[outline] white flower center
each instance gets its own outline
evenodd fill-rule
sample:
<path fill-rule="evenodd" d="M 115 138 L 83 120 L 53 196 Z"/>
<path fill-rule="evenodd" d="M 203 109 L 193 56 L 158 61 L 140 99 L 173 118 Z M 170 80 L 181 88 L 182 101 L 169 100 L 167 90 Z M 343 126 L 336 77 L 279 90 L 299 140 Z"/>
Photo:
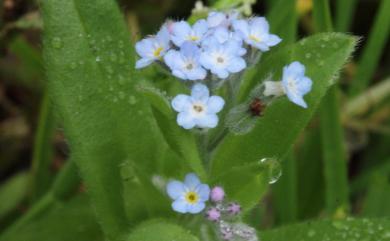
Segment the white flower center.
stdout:
<path fill-rule="evenodd" d="M 204 114 L 206 110 L 206 106 L 202 103 L 200 102 L 196 102 L 198 103 L 193 103 L 191 110 L 191 113 L 195 116 L 200 116 Z"/>
<path fill-rule="evenodd" d="M 296 80 L 293 78 L 289 77 L 287 81 L 287 85 L 289 90 L 295 94 L 297 93 L 297 87 Z"/>
<path fill-rule="evenodd" d="M 249 39 L 258 43 L 262 41 L 263 40 L 259 37 L 255 35 L 251 34 L 250 36 L 249 34 Z"/>

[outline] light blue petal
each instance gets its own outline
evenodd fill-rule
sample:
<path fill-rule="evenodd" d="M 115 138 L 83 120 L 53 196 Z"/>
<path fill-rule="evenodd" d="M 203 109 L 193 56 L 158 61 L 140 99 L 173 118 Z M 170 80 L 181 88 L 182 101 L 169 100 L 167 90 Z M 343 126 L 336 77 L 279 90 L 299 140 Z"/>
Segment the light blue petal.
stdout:
<path fill-rule="evenodd" d="M 295 61 L 288 66 L 287 67 L 287 75 L 296 78 L 303 76 L 304 76 L 305 72 L 305 66 L 300 63 L 301 62 Z"/>
<path fill-rule="evenodd" d="M 189 41 L 187 41 L 183 43 L 180 50 L 180 53 L 184 56 L 188 58 L 195 59 L 195 60 L 198 59 L 201 53 L 200 49 L 197 46 L 197 45 Z"/>
<path fill-rule="evenodd" d="M 270 34 L 268 37 L 267 42 L 266 40 L 266 44 L 270 46 L 274 46 L 278 44 L 283 40 L 276 35 Z"/>
<path fill-rule="evenodd" d="M 200 67 L 194 69 L 193 70 L 186 73 L 188 79 L 191 80 L 201 80 L 205 79 L 205 78 L 207 74 L 206 70 Z"/>
<path fill-rule="evenodd" d="M 173 71 L 172 69 L 172 74 L 177 77 L 184 80 L 187 80 L 187 77 L 182 71 L 175 69 Z"/>
<path fill-rule="evenodd" d="M 224 27 L 219 27 L 217 28 L 216 28 L 213 35 L 218 42 L 222 44 L 223 43 L 229 40 L 230 36 L 230 33 L 228 29 Z"/>
<path fill-rule="evenodd" d="M 183 214 L 188 212 L 188 205 L 184 200 L 180 199 L 177 200 L 172 203 L 172 207 L 174 211 L 181 213 L 183 213 Z"/>
<path fill-rule="evenodd" d="M 229 72 L 233 73 L 237 73 L 241 71 L 247 67 L 246 63 L 244 59 L 240 57 L 237 57 L 232 59 L 228 67 L 227 68 Z"/>
<path fill-rule="evenodd" d="M 249 34 L 249 26 L 247 21 L 245 20 L 234 20 L 232 26 L 233 24 L 233 29 L 237 32 L 239 32 L 245 39 Z"/>
<path fill-rule="evenodd" d="M 157 34 L 156 37 L 157 42 L 161 44 L 164 48 L 166 51 L 169 47 L 170 39 L 170 35 L 168 30 L 166 26 L 163 26 Z"/>
<path fill-rule="evenodd" d="M 200 213 L 205 207 L 205 203 L 203 202 L 199 202 L 196 204 L 190 205 L 189 204 L 187 208 L 187 212 L 194 214 Z"/>
<path fill-rule="evenodd" d="M 137 60 L 135 68 L 138 69 L 143 68 L 149 65 L 153 62 L 153 59 L 147 58 L 143 58 L 138 60 Z"/>
<path fill-rule="evenodd" d="M 154 48 L 155 40 L 154 38 L 146 38 L 136 43 L 135 47 L 137 52 L 139 56 L 144 57 L 150 58 L 153 57 L 153 52 Z"/>
<path fill-rule="evenodd" d="M 211 72 L 215 74 L 220 78 L 222 79 L 226 79 L 229 75 L 229 72 L 227 70 L 223 69 L 211 69 Z"/>
<path fill-rule="evenodd" d="M 195 23 L 193 27 L 193 31 L 196 33 L 194 34 L 200 38 L 202 38 L 205 33 L 206 33 L 208 29 L 208 25 L 206 20 L 202 19 L 200 20 L 199 20 Z"/>
<path fill-rule="evenodd" d="M 175 111 L 180 112 L 181 112 L 185 111 L 189 109 L 191 105 L 191 100 L 189 96 L 188 95 L 180 94 L 176 96 L 171 102 L 172 107 Z"/>
<path fill-rule="evenodd" d="M 213 65 L 212 60 L 211 62 L 212 58 L 208 52 L 203 52 L 200 57 L 199 60 L 200 64 L 207 69 L 211 69 Z"/>
<path fill-rule="evenodd" d="M 190 190 L 195 191 L 195 188 L 200 184 L 201 184 L 199 179 L 198 176 L 194 173 L 190 173 L 185 176 L 185 178 L 184 183 L 186 187 Z"/>
<path fill-rule="evenodd" d="M 190 129 L 194 128 L 196 124 L 195 121 L 191 115 L 187 112 L 180 112 L 177 117 L 177 121 L 178 125 L 184 128 L 185 129 Z"/>
<path fill-rule="evenodd" d="M 192 87 L 191 94 L 192 99 L 196 101 L 197 100 L 202 100 L 202 101 L 208 98 L 209 96 L 209 90 L 206 85 L 205 85 L 198 83 Z"/>
<path fill-rule="evenodd" d="M 217 125 L 219 120 L 217 115 L 215 114 L 208 114 L 196 119 L 195 118 L 195 122 L 198 127 L 203 128 L 215 128 Z"/>
<path fill-rule="evenodd" d="M 312 80 L 310 78 L 306 77 L 301 77 L 303 78 L 300 78 L 297 84 L 298 84 L 298 90 L 302 96 L 303 95 L 304 95 L 311 91 L 312 85 Z"/>
<path fill-rule="evenodd" d="M 208 16 L 207 21 L 209 27 L 212 28 L 216 27 L 222 24 L 226 19 L 226 15 L 224 13 L 218 12 L 210 12 Z"/>
<path fill-rule="evenodd" d="M 171 70 L 175 69 L 182 63 L 182 59 L 179 52 L 175 50 L 169 50 L 164 56 L 164 61 L 167 66 L 170 67 Z"/>
<path fill-rule="evenodd" d="M 262 42 L 254 42 L 253 40 L 252 45 L 253 46 L 258 49 L 262 51 L 262 52 L 266 52 L 269 51 L 270 48 L 269 47 L 266 43 Z"/>
<path fill-rule="evenodd" d="M 307 105 L 302 96 L 294 95 L 292 93 L 288 92 L 286 94 L 290 101 L 304 108 L 307 108 Z"/>
<path fill-rule="evenodd" d="M 269 25 L 267 20 L 263 17 L 254 17 L 256 18 L 252 18 L 249 23 L 250 25 L 250 30 L 251 34 L 254 34 L 259 35 L 264 33 L 268 33 L 269 31 Z"/>
<path fill-rule="evenodd" d="M 208 101 L 207 104 L 207 112 L 211 114 L 217 113 L 222 110 L 223 107 L 225 103 L 224 99 L 218 96 L 211 96 Z"/>
<path fill-rule="evenodd" d="M 183 183 L 175 180 L 176 181 L 171 181 L 167 184 L 166 189 L 167 193 L 171 199 L 175 200 L 181 197 L 185 192 L 185 187 Z"/>
<path fill-rule="evenodd" d="M 206 184 L 201 184 L 196 187 L 196 191 L 198 194 L 200 198 L 200 201 L 204 202 L 209 200 L 210 190 L 209 186 Z"/>
<path fill-rule="evenodd" d="M 181 21 L 174 23 L 172 29 L 171 40 L 173 41 L 176 46 L 180 47 L 187 38 L 191 33 L 192 29 L 190 25 L 185 21 Z"/>

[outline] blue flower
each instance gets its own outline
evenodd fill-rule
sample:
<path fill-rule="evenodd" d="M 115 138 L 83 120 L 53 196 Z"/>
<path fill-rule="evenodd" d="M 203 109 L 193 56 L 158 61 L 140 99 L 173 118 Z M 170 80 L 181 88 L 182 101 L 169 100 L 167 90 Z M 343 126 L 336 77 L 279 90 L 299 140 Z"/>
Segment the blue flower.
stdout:
<path fill-rule="evenodd" d="M 192 87 L 191 96 L 186 95 L 182 94 L 178 95 L 172 100 L 171 104 L 174 110 L 178 112 L 177 121 L 178 125 L 186 129 L 190 129 L 195 127 L 204 128 L 213 128 L 217 126 L 219 120 L 216 114 L 221 111 L 225 103 L 221 97 L 217 96 L 209 96 L 209 90 L 205 85 L 201 84 L 196 84 Z"/>
<path fill-rule="evenodd" d="M 211 41 L 208 45 L 204 52 L 200 55 L 200 62 L 202 66 L 209 70 L 220 78 L 224 79 L 228 77 L 230 73 L 236 73 L 242 70 L 247 67 L 245 60 L 240 56 L 244 53 L 240 42 L 232 40 L 229 40 L 224 43 L 220 44 L 216 41 Z"/>
<path fill-rule="evenodd" d="M 180 21 L 173 24 L 172 28 L 171 39 L 176 46 L 181 47 L 184 42 L 189 41 L 196 43 L 200 43 L 207 32 L 208 30 L 208 26 L 206 20 L 202 19 L 203 20 L 199 20 L 191 27 L 188 22 L 184 21 Z"/>
<path fill-rule="evenodd" d="M 167 65 L 171 70 L 173 75 L 184 80 L 201 80 L 205 78 L 207 74 L 206 70 L 200 65 L 199 60 L 201 53 L 200 49 L 197 46 L 190 42 L 185 42 L 181 47 L 180 51 L 171 50 L 164 56 L 164 60 Z"/>
<path fill-rule="evenodd" d="M 163 27 L 157 34 L 156 36 L 150 37 L 142 40 L 135 45 L 136 51 L 141 57 L 136 63 L 136 69 L 143 68 L 149 65 L 154 61 L 161 60 L 165 53 L 169 50 L 170 46 L 170 36 L 167 28 Z"/>
<path fill-rule="evenodd" d="M 312 80 L 305 76 L 305 66 L 296 61 L 285 67 L 283 69 L 282 85 L 283 89 L 290 101 L 304 108 L 307 108 L 307 105 L 303 98 L 304 95 L 311 91 L 312 85 Z"/>
<path fill-rule="evenodd" d="M 185 183 L 175 180 L 168 183 L 166 189 L 169 196 L 173 200 L 172 206 L 173 210 L 180 213 L 190 213 L 195 214 L 201 212 L 205 207 L 205 202 L 208 201 L 210 193 L 210 187 L 206 184 L 202 184 L 199 179 L 194 173 L 191 173 L 186 175 L 184 182 Z"/>
<path fill-rule="evenodd" d="M 276 45 L 282 41 L 277 35 L 269 34 L 269 25 L 267 21 L 264 17 L 255 17 L 248 21 L 244 20 L 237 20 L 233 22 L 233 27 L 235 31 L 239 33 L 247 44 L 259 49 L 264 52 L 269 50 L 271 47 Z"/>

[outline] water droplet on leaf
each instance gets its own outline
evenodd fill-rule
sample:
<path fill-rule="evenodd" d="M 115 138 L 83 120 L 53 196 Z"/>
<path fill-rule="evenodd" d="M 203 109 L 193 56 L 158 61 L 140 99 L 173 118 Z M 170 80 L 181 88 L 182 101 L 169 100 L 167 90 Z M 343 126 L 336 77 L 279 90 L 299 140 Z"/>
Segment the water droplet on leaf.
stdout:
<path fill-rule="evenodd" d="M 282 174 L 282 169 L 280 164 L 278 160 L 274 158 L 264 158 L 260 160 L 260 165 L 265 167 L 267 170 L 268 176 L 268 180 L 269 184 L 273 184 L 277 182 L 281 176 Z"/>

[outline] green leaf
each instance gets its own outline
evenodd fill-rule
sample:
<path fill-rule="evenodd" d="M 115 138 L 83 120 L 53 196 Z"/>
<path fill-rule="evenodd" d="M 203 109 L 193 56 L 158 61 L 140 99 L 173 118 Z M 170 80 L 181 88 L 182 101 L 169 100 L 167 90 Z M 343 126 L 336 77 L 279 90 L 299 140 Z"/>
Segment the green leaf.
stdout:
<path fill-rule="evenodd" d="M 26 195 L 28 184 L 28 174 L 24 172 L 15 175 L 9 179 L 4 183 L 0 187 L 0 219 L 6 215 L 11 211 L 17 207 L 17 206 L 22 200 Z"/>
<path fill-rule="evenodd" d="M 187 241 L 198 241 L 198 239 L 186 230 L 175 224 L 168 222 L 164 220 L 153 220 L 144 223 L 136 227 L 125 241 L 157 241 L 155 240 L 164 241 L 170 241 L 174 240 Z"/>
<path fill-rule="evenodd" d="M 100 229 L 94 218 L 93 210 L 90 208 L 88 200 L 85 195 L 80 195 L 66 202 L 57 202 L 46 212 L 25 223 L 16 230 L 1 237 L 0 241 L 67 241 L 71 240 L 86 241 L 102 241 L 103 237 Z"/>
<path fill-rule="evenodd" d="M 63 123 L 65 134 L 69 141 L 72 157 L 79 167 L 81 175 L 85 182 L 99 220 L 108 239 L 113 240 L 120 238 L 128 229 L 128 222 L 122 196 L 123 190 L 123 184 L 120 172 L 120 165 L 126 160 L 132 161 L 142 169 L 153 172 L 155 155 L 152 149 L 155 145 L 154 140 L 155 128 L 152 117 L 147 105 L 136 92 L 134 86 L 136 82 L 134 67 L 134 50 L 132 45 L 129 41 L 129 34 L 115 1 L 111 0 L 88 0 L 72 1 L 48 0 L 41 3 L 45 28 L 44 41 L 44 55 L 51 97 Z M 131 198 L 140 198 L 136 196 Z"/>
<path fill-rule="evenodd" d="M 249 163 L 254 163 L 264 158 L 275 158 L 280 160 L 284 157 L 298 135 L 308 123 L 325 93 L 330 86 L 335 82 L 333 80 L 335 75 L 349 57 L 354 48 L 356 42 L 355 38 L 344 34 L 334 33 L 321 34 L 305 39 L 294 45 L 279 50 L 266 56 L 246 77 L 244 85 L 240 97 L 241 101 L 245 100 L 249 93 L 259 82 L 267 77 L 272 73 L 276 73 L 273 79 L 278 79 L 284 65 L 291 63 L 293 61 L 301 61 L 306 67 L 306 73 L 313 81 L 313 89 L 305 98 L 309 107 L 308 109 L 303 109 L 293 104 L 286 98 L 282 98 L 277 100 L 267 107 L 263 117 L 259 118 L 256 125 L 250 133 L 243 135 L 236 135 L 229 133 L 217 149 L 213 158 L 211 174 L 213 177 L 222 173 L 228 168 L 239 166 Z"/>
<path fill-rule="evenodd" d="M 308 104 L 309 108 L 305 109 L 299 107 L 290 102 L 287 98 L 282 98 L 272 103 L 265 111 L 264 116 L 259 119 L 254 129 L 249 133 L 245 135 L 235 135 L 230 133 L 221 144 L 218 148 L 213 158 L 212 173 L 217 174 L 223 172 L 226 167 L 235 166 L 239 166 L 245 163 L 252 163 L 258 161 L 263 158 L 272 157 L 279 159 L 283 158 L 297 136 L 306 125 L 312 116 L 325 92 L 333 83 L 334 76 L 348 58 L 354 48 L 356 42 L 355 38 L 344 34 L 334 33 L 328 33 L 326 34 L 321 34 L 302 40 L 298 43 L 269 55 L 262 60 L 255 68 L 257 71 L 249 76 L 241 93 L 241 100 L 245 98 L 254 87 L 262 80 L 272 73 L 278 73 L 279 77 L 283 66 L 294 61 L 301 61 L 306 67 L 306 73 L 313 81 L 313 89 L 305 98 Z M 277 79 L 278 75 L 273 78 Z"/>
<path fill-rule="evenodd" d="M 390 240 L 390 219 L 355 219 L 349 218 L 346 220 L 336 220 L 332 221 L 328 220 L 324 221 L 308 222 L 284 227 L 260 233 L 261 240 L 272 241 L 283 241 L 287 240 L 292 241 L 316 241 L 320 240 L 343 241 L 352 241 L 356 240 L 373 241 L 381 240 L 386 241 Z"/>

